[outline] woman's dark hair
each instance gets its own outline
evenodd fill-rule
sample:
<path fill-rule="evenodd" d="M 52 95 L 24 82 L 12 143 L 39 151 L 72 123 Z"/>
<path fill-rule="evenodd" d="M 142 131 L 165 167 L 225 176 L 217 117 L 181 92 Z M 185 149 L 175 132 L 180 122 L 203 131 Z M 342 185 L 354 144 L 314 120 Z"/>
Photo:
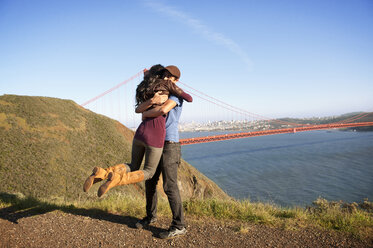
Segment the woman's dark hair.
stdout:
<path fill-rule="evenodd" d="M 156 92 L 161 91 L 163 92 L 160 94 L 164 94 L 168 95 L 171 82 L 158 78 L 150 78 L 149 80 L 145 81 L 145 83 L 139 87 L 140 85 L 137 87 L 136 94 L 136 104 L 137 106 L 142 103 L 153 97 Z"/>
<path fill-rule="evenodd" d="M 144 72 L 144 80 L 147 80 L 152 77 L 156 76 L 160 77 L 161 74 L 165 67 L 160 64 L 155 64 L 157 65 L 154 65 L 148 70 Z"/>
<path fill-rule="evenodd" d="M 164 80 L 165 77 L 176 77 L 170 73 L 167 69 L 160 65 L 156 65 L 151 67 L 149 71 L 147 71 L 146 76 L 144 73 L 144 80 L 137 86 L 136 93 L 136 106 L 144 102 L 153 97 L 156 92 L 161 91 L 162 93 L 167 95 L 172 94 L 176 96 L 180 96 L 183 94 L 183 90 L 181 89 L 169 80 Z"/>
<path fill-rule="evenodd" d="M 163 77 L 160 76 L 163 72 L 164 68 L 162 65 L 158 64 L 157 65 L 153 65 L 149 70 L 144 72 L 144 78 L 142 82 L 137 86 L 136 93 L 136 106 L 149 99 L 154 95 L 155 91 L 155 87 L 157 83 L 159 84 L 160 82 L 156 80 Z"/>
<path fill-rule="evenodd" d="M 176 77 L 170 73 L 167 69 L 163 69 L 158 73 L 160 74 L 160 78 L 164 79 L 166 76 L 167 78 Z"/>

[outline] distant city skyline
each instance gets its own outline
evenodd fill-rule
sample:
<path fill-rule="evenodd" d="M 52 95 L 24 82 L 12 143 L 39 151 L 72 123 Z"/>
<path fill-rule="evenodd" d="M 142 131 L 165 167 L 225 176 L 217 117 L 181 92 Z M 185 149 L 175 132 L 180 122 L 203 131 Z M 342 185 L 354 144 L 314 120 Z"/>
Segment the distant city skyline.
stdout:
<path fill-rule="evenodd" d="M 147 0 L 139 1 L 115 0 L 107 2 L 99 1 L 50 1 L 2 0 L 0 4 L 0 94 L 34 95 L 70 99 L 81 104 L 127 79 L 141 70 L 158 63 L 165 65 L 175 64 L 182 70 L 181 81 L 209 95 L 242 109 L 273 118 L 290 117 L 330 116 L 359 111 L 373 111 L 373 5 L 373 0 L 331 0 L 299 1 L 294 0 L 242 1 L 233 2 L 221 1 L 191 1 Z"/>

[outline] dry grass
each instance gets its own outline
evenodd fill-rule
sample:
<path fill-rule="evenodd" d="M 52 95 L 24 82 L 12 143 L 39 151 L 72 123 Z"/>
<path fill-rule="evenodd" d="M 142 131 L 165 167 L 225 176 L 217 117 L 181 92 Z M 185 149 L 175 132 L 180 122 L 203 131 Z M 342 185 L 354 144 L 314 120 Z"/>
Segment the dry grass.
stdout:
<path fill-rule="evenodd" d="M 373 204 L 366 199 L 361 204 L 353 203 L 349 204 L 341 202 L 330 202 L 320 198 L 315 201 L 312 206 L 305 208 L 296 207 L 290 208 L 283 208 L 275 205 L 260 203 L 252 203 L 249 201 L 221 201 L 217 200 L 189 201 L 183 203 L 187 213 L 199 216 L 209 216 L 219 219 L 232 220 L 230 219 L 270 225 L 287 229 L 295 229 L 308 226 L 312 226 L 349 233 L 361 238 L 373 238 L 372 227 L 373 229 Z M 244 225 L 238 232 L 246 232 Z"/>
<path fill-rule="evenodd" d="M 368 238 L 373 240 L 373 204 L 367 200 L 359 204 L 354 203 L 348 204 L 341 202 L 329 202 L 324 199 L 317 199 L 312 206 L 305 208 L 282 208 L 271 204 L 255 203 L 250 203 L 249 201 L 217 200 L 209 199 L 211 200 L 190 200 L 184 202 L 184 210 L 186 215 L 190 215 L 218 219 L 224 221 L 238 220 L 242 223 L 236 231 L 242 233 L 246 233 L 250 230 L 249 223 L 269 225 L 275 227 L 292 230 L 310 226 L 330 230 L 335 230 L 344 233 L 351 234 L 362 239 Z M 57 209 L 61 210 L 78 211 L 98 211 L 128 215 L 140 218 L 146 215 L 145 208 L 145 199 L 142 197 L 135 197 L 118 192 L 113 193 L 102 199 L 94 198 L 87 200 L 80 200 L 70 201 L 62 198 L 46 199 L 37 199 L 33 197 L 26 197 L 19 193 L 15 194 L 0 193 L 0 208 L 11 206 L 21 209 L 38 208 L 40 212 Z M 159 199 L 158 212 L 159 216 L 170 216 L 171 214 L 167 200 Z"/>
<path fill-rule="evenodd" d="M 184 210 L 186 215 L 190 215 L 218 219 L 224 221 L 238 220 L 242 223 L 236 231 L 242 233 L 246 233 L 250 230 L 249 223 L 270 225 L 274 227 L 293 230 L 310 226 L 328 230 L 335 230 L 343 233 L 350 234 L 362 239 L 373 239 L 373 203 L 366 200 L 359 204 L 354 203 L 348 204 L 341 202 L 329 202 L 324 199 L 317 199 L 312 206 L 305 208 L 282 208 L 271 204 L 255 203 L 250 203 L 249 201 L 217 200 L 209 199 L 211 200 L 190 200 L 184 202 Z M 0 209 L 11 206 L 21 210 L 33 208 L 42 213 L 53 210 L 84 211 L 90 212 L 95 211 L 129 215 L 140 218 L 146 215 L 145 208 L 145 199 L 142 197 L 135 197 L 118 192 L 113 193 L 102 199 L 95 198 L 82 200 L 76 200 L 72 201 L 61 198 L 47 199 L 37 199 L 33 197 L 26 197 L 20 193 L 16 194 L 0 193 Z M 158 215 L 163 216 L 170 216 L 171 214 L 167 200 L 159 199 L 158 210 Z"/>

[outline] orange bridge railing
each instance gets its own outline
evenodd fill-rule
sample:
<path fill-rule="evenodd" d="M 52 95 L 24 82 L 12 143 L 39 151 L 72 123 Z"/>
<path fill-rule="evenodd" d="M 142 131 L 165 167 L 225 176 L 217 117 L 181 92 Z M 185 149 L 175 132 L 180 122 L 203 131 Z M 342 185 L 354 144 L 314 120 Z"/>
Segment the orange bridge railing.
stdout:
<path fill-rule="evenodd" d="M 351 127 L 373 126 L 373 122 L 362 122 L 360 123 L 337 123 L 329 124 L 315 125 L 311 125 L 293 128 L 278 129 L 270 130 L 247 132 L 228 134 L 201 137 L 182 139 L 180 141 L 181 145 L 186 145 L 199 143 L 203 143 L 221 141 L 225 140 L 234 139 L 244 138 L 258 136 L 270 135 L 286 133 L 293 133 L 307 131 L 326 129 L 344 128 Z"/>

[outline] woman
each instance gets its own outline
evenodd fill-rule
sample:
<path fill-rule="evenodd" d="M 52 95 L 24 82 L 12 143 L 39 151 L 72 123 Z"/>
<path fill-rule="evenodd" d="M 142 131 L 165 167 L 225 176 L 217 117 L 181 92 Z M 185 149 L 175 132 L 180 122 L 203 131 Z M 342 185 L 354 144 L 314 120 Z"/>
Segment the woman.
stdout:
<path fill-rule="evenodd" d="M 165 137 L 165 119 L 166 115 L 162 115 L 154 118 L 146 118 L 139 126 L 136 131 L 133 141 L 131 163 L 129 167 L 127 164 L 121 164 L 104 169 L 99 167 L 95 167 L 91 176 L 88 177 L 84 184 L 83 188 L 85 192 L 95 183 L 107 179 L 109 180 L 99 187 L 98 194 L 99 197 L 106 193 L 110 188 L 120 185 L 130 184 L 149 179 L 153 176 L 162 154 Z M 169 66 L 165 67 L 158 65 L 154 65 L 149 71 L 144 73 L 144 80 L 138 86 L 136 90 L 136 99 L 137 105 L 136 112 L 140 113 L 144 109 L 150 108 L 154 104 L 153 97 L 155 94 L 162 95 L 167 95 L 171 94 L 182 98 L 189 102 L 192 102 L 192 97 L 175 85 L 180 76 L 180 70 L 175 66 Z M 142 161 L 145 155 L 145 161 L 143 170 L 139 170 Z"/>

